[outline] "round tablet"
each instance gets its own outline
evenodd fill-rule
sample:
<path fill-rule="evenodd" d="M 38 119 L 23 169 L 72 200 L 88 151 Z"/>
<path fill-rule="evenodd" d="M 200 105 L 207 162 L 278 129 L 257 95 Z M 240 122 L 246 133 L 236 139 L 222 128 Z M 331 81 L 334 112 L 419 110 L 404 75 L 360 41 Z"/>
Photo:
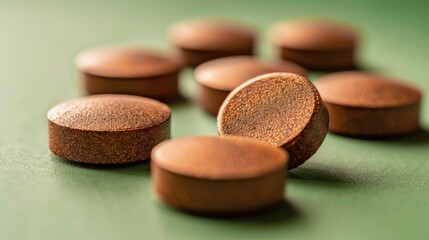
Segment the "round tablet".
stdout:
<path fill-rule="evenodd" d="M 221 136 L 236 135 L 253 138 L 270 143 L 274 146 L 285 148 L 289 153 L 291 157 L 289 164 L 289 169 L 297 167 L 302 164 L 316 152 L 322 143 L 328 131 L 329 117 L 328 113 L 315 86 L 308 80 L 304 77 L 290 73 L 271 73 L 259 76 L 242 84 L 231 92 L 222 105 L 218 115 L 218 131 Z"/>
<path fill-rule="evenodd" d="M 311 70 L 338 70 L 355 68 L 355 54 L 358 42 L 358 35 L 355 29 L 340 23 L 332 21 L 318 19 L 309 19 L 305 20 L 300 20 L 281 22 L 275 25 L 271 32 L 271 39 L 274 45 L 278 48 L 281 58 L 295 62 Z"/>
<path fill-rule="evenodd" d="M 76 59 L 76 66 L 81 73 L 85 90 L 89 94 L 102 94 L 109 93 L 139 95 L 162 100 L 166 100 L 174 98 L 178 96 L 178 74 L 180 69 L 180 65 L 178 61 L 172 57 L 155 51 L 136 46 L 112 46 L 88 50 L 78 55 Z"/>
<path fill-rule="evenodd" d="M 266 62 L 263 61 L 251 56 L 232 56 L 234 57 L 229 57 L 212 60 L 202 64 L 195 69 L 195 78 L 199 84 L 198 99 L 198 104 L 206 111 L 215 115 L 218 113 L 220 107 L 227 96 L 232 90 L 246 81 L 259 75 L 274 72 L 292 72 L 303 76 L 307 76 L 306 70 L 302 67 L 294 63 L 288 61 Z"/>
<path fill-rule="evenodd" d="M 100 164 L 128 163 L 148 159 L 152 148 L 159 143 L 170 138 L 170 118 L 171 112 L 168 106 L 155 100 L 136 96 L 124 95 L 94 95 L 73 100 L 59 104 L 50 109 L 47 114 L 49 131 L 49 147 L 52 152 L 60 157 L 77 162 Z"/>
<path fill-rule="evenodd" d="M 367 137 L 381 137 L 393 135 L 399 135 L 415 131 L 419 128 L 420 105 L 422 94 L 420 90 L 416 88 L 395 80 L 389 77 L 373 73 L 358 71 L 347 71 L 330 74 L 320 78 L 315 83 L 328 109 L 331 118 L 330 127 L 330 131 L 337 133 L 354 136 Z"/>
<path fill-rule="evenodd" d="M 234 214 L 257 211 L 277 204 L 283 201 L 286 176 L 285 170 L 288 159 L 288 152 L 259 141 L 247 138 L 236 137 L 200 136 L 198 137 L 190 137 L 166 141 L 156 146 L 152 152 L 152 158 L 151 169 L 153 189 L 157 197 L 165 203 L 175 208 L 197 213 L 221 215 Z"/>
<path fill-rule="evenodd" d="M 170 31 L 170 41 L 172 45 L 176 47 L 185 65 L 192 66 L 196 66 L 206 61 L 217 58 L 238 55 L 252 55 L 253 53 L 256 35 L 252 28 L 244 24 L 231 21 L 215 19 L 196 19 L 179 23 L 172 27 Z"/>

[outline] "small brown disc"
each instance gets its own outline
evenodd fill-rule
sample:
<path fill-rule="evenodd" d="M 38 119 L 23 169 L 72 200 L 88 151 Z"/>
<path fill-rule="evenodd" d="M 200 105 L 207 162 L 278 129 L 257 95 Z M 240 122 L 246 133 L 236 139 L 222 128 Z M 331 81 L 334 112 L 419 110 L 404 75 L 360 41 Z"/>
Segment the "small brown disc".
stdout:
<path fill-rule="evenodd" d="M 283 200 L 286 176 L 285 168 L 289 157 L 286 151 L 253 139 L 238 137 L 199 136 L 201 137 L 190 137 L 166 141 L 156 146 L 152 152 L 151 172 L 153 181 L 153 189 L 157 197 L 165 203 L 175 208 L 197 213 L 217 215 L 225 215 L 251 212 L 263 209 L 277 204 Z"/>
<path fill-rule="evenodd" d="M 355 68 L 355 55 L 358 39 L 358 35 L 354 29 L 348 26 L 336 22 L 325 20 L 301 20 L 282 22 L 275 25 L 272 31 L 271 38 L 273 43 L 279 50 L 279 54 L 281 58 L 295 62 L 311 70 L 341 70 Z"/>
<path fill-rule="evenodd" d="M 194 67 L 204 62 L 217 58 L 238 55 L 252 55 L 255 42 L 255 33 L 252 28 L 244 24 L 236 22 L 216 19 L 194 19 L 196 20 L 185 21 L 177 24 L 170 29 L 170 41 L 177 49 L 185 65 Z"/>
<path fill-rule="evenodd" d="M 100 164 L 112 164 L 133 162 L 148 159 L 152 148 L 159 143 L 170 138 L 170 118 L 171 112 L 168 106 L 155 100 L 136 96 L 124 95 L 96 95 L 73 100 L 56 105 L 48 111 L 49 147 L 52 152 L 60 157 L 77 162 Z"/>
<path fill-rule="evenodd" d="M 290 153 L 291 159 L 289 163 L 289 169 L 297 167 L 302 164 L 316 152 L 322 143 L 328 131 L 329 116 L 317 90 L 311 82 L 304 77 L 290 73 L 271 73 L 259 76 L 242 84 L 231 92 L 222 105 L 218 115 L 218 131 L 221 136 L 232 135 L 238 135 L 253 138 L 267 142 L 274 146 L 283 147 Z"/>
<path fill-rule="evenodd" d="M 227 96 L 232 90 L 246 81 L 260 75 L 273 72 L 292 72 L 306 77 L 307 73 L 304 68 L 294 63 L 288 61 L 266 62 L 263 61 L 251 56 L 232 56 L 234 57 L 229 57 L 212 60 L 202 64 L 195 69 L 195 78 L 199 84 L 198 103 L 205 111 L 215 115 L 218 113 L 220 107 Z"/>
<path fill-rule="evenodd" d="M 330 131 L 337 133 L 353 136 L 362 137 L 384 137 L 392 135 L 400 135 L 412 132 L 419 129 L 420 105 L 422 94 L 420 90 L 416 88 L 400 82 L 388 77 L 373 73 L 357 71 L 347 71 L 330 74 L 320 78 L 315 83 L 328 109 L 331 118 L 330 125 Z"/>
<path fill-rule="evenodd" d="M 85 91 L 89 94 L 101 94 L 110 93 L 138 95 L 162 100 L 166 100 L 174 98 L 178 96 L 178 74 L 180 69 L 180 65 L 178 61 L 172 57 L 150 50 L 135 46 L 114 46 L 88 50 L 82 53 L 77 57 L 76 62 L 77 67 L 82 75 Z"/>

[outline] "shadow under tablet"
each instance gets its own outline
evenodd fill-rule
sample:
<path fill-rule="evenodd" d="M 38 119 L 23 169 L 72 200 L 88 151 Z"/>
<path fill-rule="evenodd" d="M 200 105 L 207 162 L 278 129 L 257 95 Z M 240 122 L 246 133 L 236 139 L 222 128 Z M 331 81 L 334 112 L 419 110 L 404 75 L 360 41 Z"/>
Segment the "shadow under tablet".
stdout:
<path fill-rule="evenodd" d="M 355 184 L 355 182 L 353 178 L 349 176 L 345 173 L 337 173 L 333 174 L 333 173 L 329 171 L 325 171 L 322 169 L 312 169 L 306 168 L 305 170 L 299 171 L 289 172 L 289 179 L 307 181 L 313 181 L 330 183 L 347 184 Z"/>
<path fill-rule="evenodd" d="M 270 206 L 270 207 L 251 212 L 236 214 L 202 214 L 189 212 L 176 209 L 170 207 L 158 201 L 157 205 L 158 205 L 159 210 L 168 212 L 168 214 L 177 214 L 182 215 L 188 217 L 200 219 L 207 219 L 212 221 L 230 223 L 242 225 L 252 226 L 256 226 L 260 228 L 268 225 L 284 223 L 285 222 L 292 221 L 300 217 L 300 213 L 296 207 L 292 203 L 287 200 L 284 200 L 274 206 Z"/>
<path fill-rule="evenodd" d="M 61 158 L 51 153 L 51 159 L 61 166 L 66 167 L 70 167 L 78 169 L 80 168 L 88 170 L 101 171 L 120 175 L 139 176 L 150 176 L 150 160 L 145 160 L 137 162 L 120 164 L 95 164 L 76 162 Z"/>
<path fill-rule="evenodd" d="M 385 143 L 389 144 L 391 143 L 401 145 L 429 145 L 429 131 L 424 128 L 420 128 L 415 131 L 415 132 L 403 134 L 396 135 L 382 136 L 359 136 L 343 134 L 335 133 L 330 133 L 341 137 L 360 140 L 367 141 L 373 141 L 379 143 Z"/>
<path fill-rule="evenodd" d="M 391 143 L 403 145 L 428 145 L 429 147 L 429 132 L 428 130 L 424 128 L 420 128 L 419 130 L 411 134 L 404 135 L 398 136 L 394 138 L 389 139 L 385 139 L 387 143 Z M 379 139 L 379 140 L 383 140 L 384 139 Z"/>

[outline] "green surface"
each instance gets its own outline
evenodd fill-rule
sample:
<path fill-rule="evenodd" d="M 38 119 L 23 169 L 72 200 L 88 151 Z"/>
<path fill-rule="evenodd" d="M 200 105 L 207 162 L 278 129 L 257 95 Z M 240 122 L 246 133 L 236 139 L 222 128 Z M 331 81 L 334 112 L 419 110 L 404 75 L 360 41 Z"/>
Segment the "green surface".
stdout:
<path fill-rule="evenodd" d="M 0 239 L 247 239 L 429 239 L 429 156 L 429 133 L 423 132 L 400 140 L 376 141 L 352 139 L 330 134 L 317 154 L 301 168 L 292 171 L 287 187 L 288 206 L 262 215 L 245 219 L 216 219 L 194 216 L 172 210 L 157 202 L 151 193 L 149 163 L 117 167 L 93 167 L 69 163 L 54 156 L 48 151 L 46 113 L 53 104 L 80 96 L 73 58 L 80 50 L 101 44 L 137 42 L 166 49 L 165 31 L 173 22 L 192 16 L 215 15 L 240 19 L 254 24 L 263 31 L 275 21 L 294 17 L 315 15 L 336 17 L 356 25 L 362 29 L 365 42 L 362 48 L 361 59 L 369 68 L 399 77 L 420 86 L 425 90 L 429 90 L 428 69 L 429 51 L 427 45 L 429 41 L 427 5 L 406 1 L 329 1 L 323 2 L 301 1 L 294 3 L 283 1 L 163 1 L 44 1 L 5 1 L 0 4 Z M 192 102 L 173 104 L 172 137 L 207 134 L 216 134 L 215 119 L 201 112 Z M 190 70 L 183 73 L 182 90 L 192 99 L 195 87 Z M 429 125 L 429 112 L 424 101 L 422 119 L 423 125 Z M 261 50 L 263 57 L 272 57 L 271 49 L 266 44 Z"/>

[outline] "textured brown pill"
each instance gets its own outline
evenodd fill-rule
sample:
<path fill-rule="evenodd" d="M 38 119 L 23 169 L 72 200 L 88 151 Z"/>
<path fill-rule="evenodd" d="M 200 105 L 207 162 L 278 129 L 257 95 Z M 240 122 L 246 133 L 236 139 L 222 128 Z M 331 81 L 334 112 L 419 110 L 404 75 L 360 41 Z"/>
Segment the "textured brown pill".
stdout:
<path fill-rule="evenodd" d="M 82 76 L 85 91 L 89 94 L 104 94 L 109 93 L 138 95 L 161 100 L 167 100 L 172 99 L 178 96 L 178 75 L 180 68 L 179 62 L 174 57 L 136 46 L 112 46 L 93 49 L 81 53 L 76 59 L 76 65 Z"/>
<path fill-rule="evenodd" d="M 205 111 L 215 115 L 217 114 L 221 105 L 229 93 L 235 88 L 246 81 L 259 75 L 274 72 L 290 72 L 298 74 L 302 76 L 307 76 L 306 70 L 302 67 L 294 63 L 288 61 L 266 62 L 250 56 L 232 56 L 234 57 L 229 57 L 212 60 L 202 64 L 195 69 L 195 78 L 199 84 L 198 103 Z"/>
<path fill-rule="evenodd" d="M 333 21 L 312 19 L 301 20 L 281 22 L 275 25 L 271 32 L 271 40 L 278 49 L 281 58 L 295 62 L 311 70 L 342 70 L 356 68 L 355 57 L 356 50 L 358 43 L 358 34 L 353 28 Z"/>
<path fill-rule="evenodd" d="M 330 74 L 320 78 L 315 83 L 328 109 L 331 118 L 330 125 L 330 131 L 337 133 L 353 136 L 364 137 L 383 137 L 393 135 L 399 135 L 409 133 L 415 131 L 419 128 L 420 105 L 422 94 L 420 90 L 416 88 L 400 82 L 388 77 L 373 73 L 357 71 L 348 71 Z"/>
<path fill-rule="evenodd" d="M 60 157 L 77 162 L 100 164 L 110 164 L 134 162 L 149 159 L 152 148 L 159 143 L 170 138 L 170 118 L 171 112 L 168 106 L 155 100 L 136 96 L 124 95 L 96 95 L 73 100 L 56 105 L 48 111 L 49 147 L 52 152 Z"/>
<path fill-rule="evenodd" d="M 192 212 L 215 215 L 225 215 L 245 213 L 256 211 L 276 205 L 283 200 L 286 176 L 285 168 L 289 157 L 286 151 L 256 140 L 240 137 L 199 136 L 201 137 L 190 137 L 166 141 L 156 146 L 152 152 L 151 172 L 154 192 L 159 199 L 172 207 Z"/>
<path fill-rule="evenodd" d="M 288 165 L 289 169 L 297 167 L 302 164 L 316 152 L 325 138 L 328 130 L 329 120 L 329 116 L 316 88 L 310 81 L 303 77 L 292 73 L 271 73 L 263 75 L 257 77 L 244 83 L 232 91 L 222 105 L 218 115 L 218 131 L 221 136 L 232 135 L 238 135 L 253 138 L 270 143 L 274 146 L 283 147 L 289 152 L 291 159 Z"/>
<path fill-rule="evenodd" d="M 253 29 L 247 25 L 231 21 L 215 19 L 196 19 L 179 23 L 172 27 L 169 34 L 171 44 L 176 47 L 185 65 L 192 66 L 194 67 L 204 62 L 217 58 L 238 55 L 252 55 L 254 50 L 255 40 L 255 33 Z"/>

